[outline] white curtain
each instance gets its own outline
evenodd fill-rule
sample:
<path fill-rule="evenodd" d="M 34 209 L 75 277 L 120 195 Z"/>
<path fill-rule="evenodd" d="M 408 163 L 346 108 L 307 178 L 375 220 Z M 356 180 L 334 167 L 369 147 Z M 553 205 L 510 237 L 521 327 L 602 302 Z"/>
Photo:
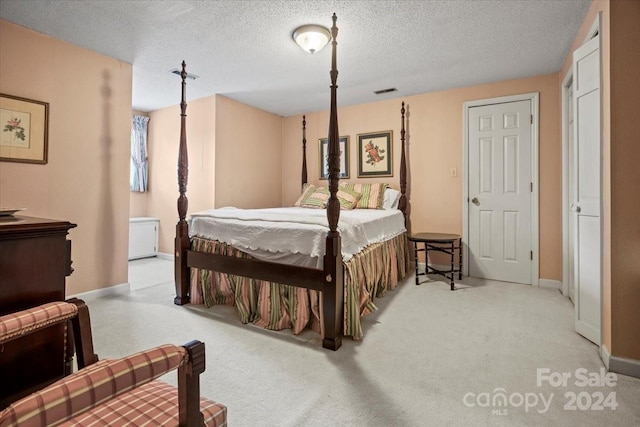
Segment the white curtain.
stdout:
<path fill-rule="evenodd" d="M 148 169 L 147 146 L 147 133 L 149 117 L 144 116 L 134 115 L 132 120 L 131 139 L 131 156 L 130 179 L 130 191 L 146 192 L 148 188 Z"/>

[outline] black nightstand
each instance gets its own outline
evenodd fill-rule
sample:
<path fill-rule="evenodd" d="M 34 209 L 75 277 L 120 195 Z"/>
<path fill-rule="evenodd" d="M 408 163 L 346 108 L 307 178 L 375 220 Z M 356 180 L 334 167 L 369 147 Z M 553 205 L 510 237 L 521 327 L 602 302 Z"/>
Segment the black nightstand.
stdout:
<path fill-rule="evenodd" d="M 454 278 L 456 273 L 458 273 L 458 280 L 462 280 L 462 253 L 461 236 L 456 234 L 434 233 L 426 232 L 424 233 L 418 233 L 410 236 L 409 240 L 413 242 L 414 250 L 416 285 L 420 285 L 418 276 L 430 274 L 439 274 L 450 280 L 451 291 L 455 290 Z M 439 270 L 428 265 L 428 257 L 429 251 L 437 251 L 450 255 L 451 266 L 449 270 Z M 418 270 L 418 253 L 423 251 L 425 252 L 425 271 L 421 273 Z M 455 260 L 456 249 L 458 253 L 458 262 L 456 267 Z M 423 244 L 423 248 L 419 248 L 419 243 Z"/>

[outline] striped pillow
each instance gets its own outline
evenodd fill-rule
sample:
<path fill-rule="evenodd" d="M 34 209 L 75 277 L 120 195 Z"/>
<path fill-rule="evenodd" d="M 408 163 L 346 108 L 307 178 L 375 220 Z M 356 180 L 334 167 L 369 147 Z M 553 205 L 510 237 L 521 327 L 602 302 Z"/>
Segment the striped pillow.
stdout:
<path fill-rule="evenodd" d="M 306 197 L 301 203 L 300 207 L 316 208 L 320 209 L 326 207 L 330 194 L 328 187 L 317 187 L 315 192 Z M 362 194 L 350 189 L 340 186 L 336 195 L 340 204 L 340 209 L 347 210 L 354 209 L 360 199 Z"/>
<path fill-rule="evenodd" d="M 329 192 L 327 187 L 315 187 L 315 191 L 310 194 L 301 201 L 300 207 L 313 208 L 320 209 L 325 208 L 329 197 Z"/>
<path fill-rule="evenodd" d="M 363 194 L 355 207 L 357 209 L 382 209 L 385 191 L 388 186 L 388 183 L 381 183 L 361 184 L 345 183 L 340 186 Z"/>
<path fill-rule="evenodd" d="M 339 201 L 341 209 L 348 210 L 354 209 L 357 205 L 363 194 L 343 186 L 338 188 L 337 197 Z"/>
<path fill-rule="evenodd" d="M 303 201 L 317 190 L 318 187 L 316 187 L 313 185 L 306 183 L 305 183 L 303 187 L 302 193 L 295 203 L 294 202 L 294 206 L 299 207 L 301 206 Z"/>

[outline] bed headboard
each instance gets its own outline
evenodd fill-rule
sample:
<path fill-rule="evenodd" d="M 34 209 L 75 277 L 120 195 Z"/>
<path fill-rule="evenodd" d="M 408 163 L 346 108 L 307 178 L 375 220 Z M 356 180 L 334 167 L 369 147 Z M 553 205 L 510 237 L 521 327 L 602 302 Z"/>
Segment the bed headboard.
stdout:
<path fill-rule="evenodd" d="M 407 189 L 407 177 L 408 179 L 406 160 L 406 132 L 405 125 L 408 118 L 405 114 L 406 112 L 404 100 L 401 105 L 401 129 L 400 133 L 401 137 L 400 174 L 399 181 L 401 194 L 399 199 L 398 208 L 403 214 L 405 218 L 405 225 L 408 226 L 408 199 L 406 195 Z M 307 141 L 306 136 L 306 115 L 303 115 L 302 120 L 302 167 L 301 186 L 303 187 L 308 181 L 306 154 L 306 145 Z"/>

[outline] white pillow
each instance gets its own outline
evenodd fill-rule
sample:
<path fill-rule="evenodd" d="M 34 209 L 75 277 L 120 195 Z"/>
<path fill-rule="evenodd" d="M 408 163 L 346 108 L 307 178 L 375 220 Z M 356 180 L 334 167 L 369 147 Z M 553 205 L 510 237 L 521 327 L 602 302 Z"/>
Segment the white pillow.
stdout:
<path fill-rule="evenodd" d="M 397 209 L 399 201 L 400 195 L 400 191 L 390 188 L 385 189 L 383 204 L 382 208 L 388 210 L 393 209 Z"/>

